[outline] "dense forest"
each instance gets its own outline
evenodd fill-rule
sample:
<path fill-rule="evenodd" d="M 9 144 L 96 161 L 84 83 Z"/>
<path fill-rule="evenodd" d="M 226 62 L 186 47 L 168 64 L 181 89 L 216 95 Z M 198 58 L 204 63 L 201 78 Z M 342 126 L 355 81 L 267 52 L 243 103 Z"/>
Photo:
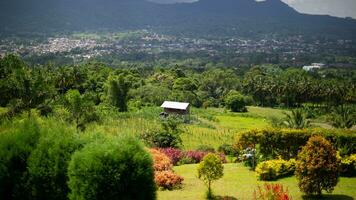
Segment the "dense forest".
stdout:
<path fill-rule="evenodd" d="M 16 56 L 10 55 L 1 59 L 1 82 L 0 87 L 2 94 L 0 105 L 9 107 L 8 116 L 15 115 L 23 111 L 30 111 L 35 108 L 39 109 L 48 115 L 54 105 L 63 105 L 65 96 L 68 92 L 77 91 L 86 102 L 97 106 L 102 104 L 114 106 L 121 112 L 138 109 L 147 106 L 159 106 L 166 100 L 189 102 L 195 107 L 199 108 L 218 107 L 229 107 L 229 102 L 235 99 L 242 99 L 243 105 L 249 105 L 291 108 L 306 107 L 327 112 L 332 108 L 343 106 L 354 105 L 356 100 L 355 93 L 355 83 L 356 77 L 355 70 L 349 69 L 327 68 L 317 71 L 307 72 L 299 68 L 282 68 L 272 65 L 262 65 L 249 68 L 234 69 L 210 65 L 203 67 L 198 67 L 193 64 L 169 66 L 139 66 L 135 65 L 122 68 L 107 67 L 103 64 L 94 62 L 73 66 L 30 66 Z"/>

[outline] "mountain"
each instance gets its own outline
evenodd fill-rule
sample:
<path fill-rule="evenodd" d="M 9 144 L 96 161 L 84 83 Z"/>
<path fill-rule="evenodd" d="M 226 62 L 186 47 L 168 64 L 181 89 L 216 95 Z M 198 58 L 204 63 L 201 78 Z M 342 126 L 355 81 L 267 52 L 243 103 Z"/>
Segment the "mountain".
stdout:
<path fill-rule="evenodd" d="M 21 34 L 70 32 L 75 31 L 128 30 L 147 28 L 171 34 L 205 37 L 212 36 L 218 36 L 222 37 L 236 35 L 247 37 L 256 37 L 267 34 L 293 34 L 316 35 L 339 38 L 356 38 L 356 20 L 326 16 L 301 14 L 280 0 L 267 0 L 259 3 L 254 0 L 201 0 L 193 3 L 159 4 L 143 0 L 26 0 L 0 0 L 0 34 L 5 35 Z"/>

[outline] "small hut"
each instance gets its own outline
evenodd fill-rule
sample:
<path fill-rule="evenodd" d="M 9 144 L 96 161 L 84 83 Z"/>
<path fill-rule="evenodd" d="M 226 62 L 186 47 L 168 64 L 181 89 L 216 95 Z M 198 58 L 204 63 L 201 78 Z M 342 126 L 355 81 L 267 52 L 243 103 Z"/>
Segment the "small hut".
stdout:
<path fill-rule="evenodd" d="M 190 113 L 190 104 L 188 103 L 179 102 L 165 101 L 161 106 L 164 110 L 164 114 L 168 115 L 172 114 L 175 115 L 189 115 Z"/>

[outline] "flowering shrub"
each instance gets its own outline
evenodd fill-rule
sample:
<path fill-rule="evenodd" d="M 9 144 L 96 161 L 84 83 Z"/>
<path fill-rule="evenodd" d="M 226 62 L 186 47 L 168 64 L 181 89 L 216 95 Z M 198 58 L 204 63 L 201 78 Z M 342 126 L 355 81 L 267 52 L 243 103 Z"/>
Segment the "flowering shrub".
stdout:
<path fill-rule="evenodd" d="M 351 177 L 356 176 L 356 154 L 353 154 L 347 157 L 341 158 L 340 165 L 341 175 L 344 176 Z"/>
<path fill-rule="evenodd" d="M 154 170 L 157 171 L 162 171 L 171 170 L 172 168 L 172 164 L 170 158 L 163 153 L 158 150 L 154 149 L 150 149 L 150 152 L 153 158 L 154 164 Z"/>
<path fill-rule="evenodd" d="M 155 173 L 155 181 L 158 187 L 162 188 L 163 189 L 169 189 L 169 190 L 180 187 L 184 179 L 184 178 L 178 175 L 171 171 L 158 171 L 156 172 Z"/>
<path fill-rule="evenodd" d="M 190 159 L 195 163 L 199 163 L 204 157 L 204 156 L 208 154 L 207 152 L 199 151 L 189 151 L 185 152 L 184 158 L 185 157 Z"/>
<path fill-rule="evenodd" d="M 183 153 L 180 149 L 172 148 L 160 148 L 162 149 L 158 149 L 171 159 L 172 163 L 174 164 L 172 165 L 177 165 L 177 164 L 181 159 L 183 157 Z"/>
<path fill-rule="evenodd" d="M 295 170 L 295 166 L 296 162 L 294 158 L 288 161 L 282 159 L 278 159 L 276 160 L 271 160 L 262 162 L 258 164 L 255 170 L 256 173 L 259 180 L 275 180 L 279 178 L 289 176 L 294 174 Z"/>
<path fill-rule="evenodd" d="M 165 154 L 159 150 L 155 149 L 151 149 L 149 150 L 153 158 L 154 164 L 153 162 L 155 173 L 154 171 L 155 182 L 158 187 L 164 189 L 173 189 L 179 187 L 182 183 L 184 179 L 180 176 L 174 173 L 172 169 L 173 166 L 170 158 Z"/>
<path fill-rule="evenodd" d="M 258 186 L 257 192 L 255 189 L 254 196 L 253 200 L 290 200 L 292 199 L 290 195 L 288 193 L 288 189 L 284 189 L 283 185 L 279 184 L 265 184 L 264 187 Z"/>

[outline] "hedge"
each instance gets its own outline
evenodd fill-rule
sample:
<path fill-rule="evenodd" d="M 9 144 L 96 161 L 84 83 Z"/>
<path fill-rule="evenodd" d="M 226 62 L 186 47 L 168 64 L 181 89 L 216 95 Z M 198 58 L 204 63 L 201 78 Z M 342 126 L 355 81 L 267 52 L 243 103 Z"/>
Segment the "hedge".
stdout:
<path fill-rule="evenodd" d="M 287 160 L 291 158 L 295 158 L 300 150 L 302 146 L 304 146 L 310 137 L 314 135 L 320 135 L 324 137 L 332 143 L 336 149 L 340 151 L 342 155 L 348 155 L 356 153 L 356 130 L 345 130 L 333 129 L 329 130 L 319 129 L 306 129 L 302 130 L 286 129 L 274 129 L 259 129 L 251 130 L 244 132 L 240 133 L 236 140 L 235 144 L 235 148 L 242 150 L 248 147 L 253 148 L 259 148 L 260 153 L 266 158 L 276 158 L 279 156 Z"/>
<path fill-rule="evenodd" d="M 124 199 L 148 200 L 155 199 L 156 195 L 156 188 L 154 180 L 154 173 L 152 159 L 150 155 L 137 140 L 131 138 L 117 139 L 113 138 L 102 142 L 93 143 L 88 145 L 81 150 L 74 153 L 68 169 L 69 179 L 69 187 L 71 191 L 69 198 L 73 200 L 85 200 Z"/>

